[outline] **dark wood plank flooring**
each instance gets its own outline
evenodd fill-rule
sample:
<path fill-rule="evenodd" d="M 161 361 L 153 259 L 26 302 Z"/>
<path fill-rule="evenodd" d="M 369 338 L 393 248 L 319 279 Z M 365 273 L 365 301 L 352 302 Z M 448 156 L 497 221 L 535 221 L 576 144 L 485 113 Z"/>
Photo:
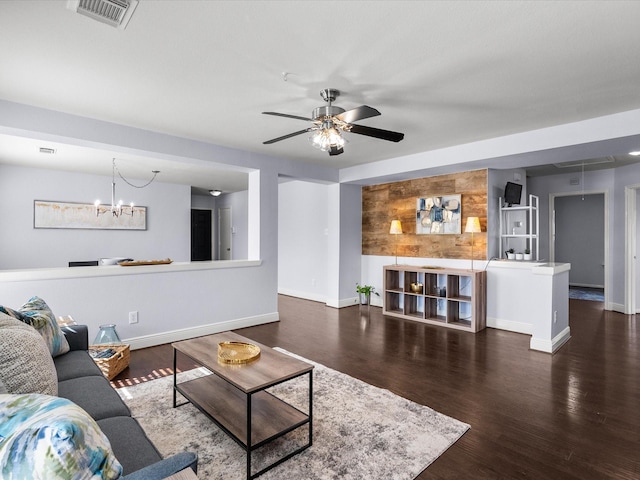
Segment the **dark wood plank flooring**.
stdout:
<path fill-rule="evenodd" d="M 240 334 L 270 346 L 278 346 L 363 380 L 470 424 L 471 429 L 417 478 L 422 479 L 640 479 L 640 376 L 638 372 L 640 341 L 636 317 L 603 311 L 603 303 L 570 299 L 571 339 L 555 356 L 529 350 L 529 336 L 488 328 L 476 335 L 383 316 L 380 308 L 355 306 L 337 310 L 319 303 L 281 296 L 279 300 L 280 322 L 238 330 Z M 132 351 L 130 367 L 113 381 L 116 386 L 144 381 L 172 373 L 172 348 L 168 345 Z M 181 371 L 194 366 L 185 361 L 177 365 Z"/>

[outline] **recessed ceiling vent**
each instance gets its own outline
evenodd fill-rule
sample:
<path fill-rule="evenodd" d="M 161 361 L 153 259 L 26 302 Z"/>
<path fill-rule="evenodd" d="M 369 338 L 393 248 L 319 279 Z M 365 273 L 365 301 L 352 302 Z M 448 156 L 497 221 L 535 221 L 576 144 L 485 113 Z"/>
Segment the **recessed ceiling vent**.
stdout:
<path fill-rule="evenodd" d="M 554 166 L 558 168 L 569 168 L 600 164 L 610 163 L 615 162 L 615 157 L 611 156 L 606 157 L 590 159 L 561 163 L 554 163 Z"/>
<path fill-rule="evenodd" d="M 119 29 L 124 30 L 137 6 L 139 0 L 67 0 L 67 8 L 78 13 Z"/>

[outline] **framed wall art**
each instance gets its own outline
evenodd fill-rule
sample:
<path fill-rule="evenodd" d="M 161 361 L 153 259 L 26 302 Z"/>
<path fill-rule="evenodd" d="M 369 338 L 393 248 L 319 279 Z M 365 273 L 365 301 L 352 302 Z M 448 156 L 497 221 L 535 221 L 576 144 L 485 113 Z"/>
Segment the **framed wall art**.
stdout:
<path fill-rule="evenodd" d="M 117 205 L 113 207 L 109 205 L 99 205 L 91 204 L 34 200 L 34 228 L 39 229 L 100 229 L 123 230 L 146 230 L 146 222 L 147 208 L 141 206 Z"/>
<path fill-rule="evenodd" d="M 461 234 L 461 194 L 452 194 L 454 195 L 430 196 L 417 199 L 416 214 L 416 234 Z"/>

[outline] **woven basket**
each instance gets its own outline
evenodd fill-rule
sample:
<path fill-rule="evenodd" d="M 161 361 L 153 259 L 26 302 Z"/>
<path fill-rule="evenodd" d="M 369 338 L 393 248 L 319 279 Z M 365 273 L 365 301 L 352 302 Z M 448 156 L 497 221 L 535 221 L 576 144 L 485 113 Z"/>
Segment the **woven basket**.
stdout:
<path fill-rule="evenodd" d="M 127 344 L 102 344 L 98 345 L 92 345 L 89 349 L 90 351 L 101 351 L 110 348 L 114 349 L 116 353 L 107 358 L 93 358 L 105 377 L 111 380 L 129 366 L 130 358 L 130 346 Z"/>

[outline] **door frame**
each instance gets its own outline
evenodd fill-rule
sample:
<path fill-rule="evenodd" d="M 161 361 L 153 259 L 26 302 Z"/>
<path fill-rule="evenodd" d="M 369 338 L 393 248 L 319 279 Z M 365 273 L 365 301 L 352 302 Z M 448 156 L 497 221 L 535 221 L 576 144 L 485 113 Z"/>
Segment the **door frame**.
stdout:
<path fill-rule="evenodd" d="M 233 258 L 233 253 L 232 220 L 232 210 L 231 206 L 218 207 L 218 257 L 220 261 L 222 258 L 222 251 L 221 247 L 223 234 L 228 234 L 229 245 L 230 259 Z M 229 227 L 228 232 L 223 232 L 223 229 L 221 227 L 221 214 L 222 210 L 228 210 L 229 214 L 228 216 L 229 220 Z"/>
<path fill-rule="evenodd" d="M 636 278 L 637 236 L 636 237 L 637 219 L 637 192 L 640 188 L 640 184 L 625 186 L 625 271 L 624 304 L 624 314 L 630 315 L 637 313 Z"/>
<path fill-rule="evenodd" d="M 560 197 L 600 194 L 604 194 L 604 223 L 603 227 L 604 233 L 604 306 L 605 310 L 611 310 L 609 295 L 610 287 L 610 265 L 611 261 L 609 251 L 610 235 L 609 224 L 610 226 L 609 209 L 609 194 L 607 190 L 593 190 L 589 191 L 554 193 L 549 194 L 549 256 L 550 262 L 555 262 L 555 198 Z"/>

